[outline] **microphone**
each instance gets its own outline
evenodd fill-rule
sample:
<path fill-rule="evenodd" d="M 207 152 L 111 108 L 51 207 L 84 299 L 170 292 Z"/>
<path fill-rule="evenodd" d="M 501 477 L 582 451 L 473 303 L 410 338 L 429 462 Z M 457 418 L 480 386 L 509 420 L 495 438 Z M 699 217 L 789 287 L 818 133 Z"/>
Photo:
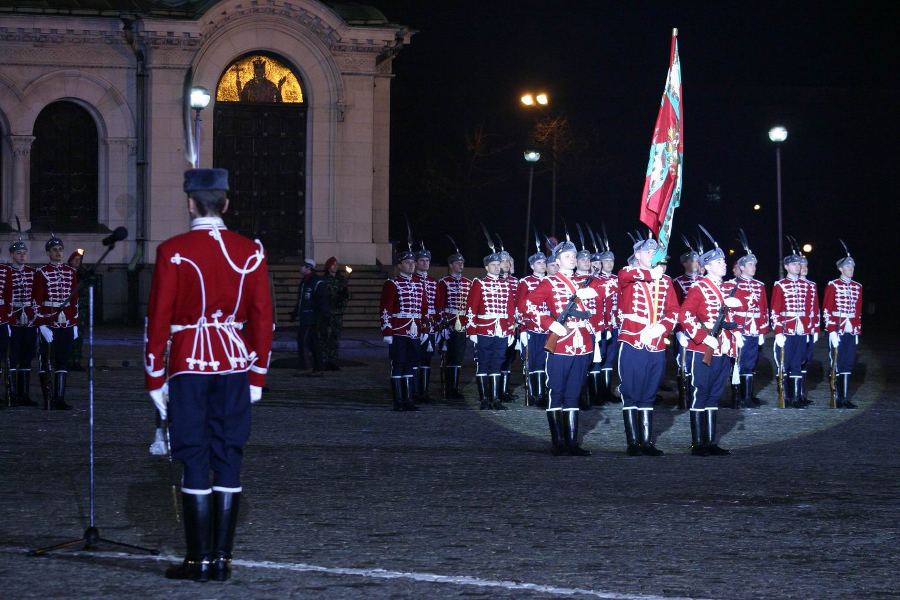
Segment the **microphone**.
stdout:
<path fill-rule="evenodd" d="M 102 240 L 102 246 L 113 246 L 117 242 L 123 240 L 127 237 L 128 233 L 127 228 L 119 226 L 111 234 Z"/>

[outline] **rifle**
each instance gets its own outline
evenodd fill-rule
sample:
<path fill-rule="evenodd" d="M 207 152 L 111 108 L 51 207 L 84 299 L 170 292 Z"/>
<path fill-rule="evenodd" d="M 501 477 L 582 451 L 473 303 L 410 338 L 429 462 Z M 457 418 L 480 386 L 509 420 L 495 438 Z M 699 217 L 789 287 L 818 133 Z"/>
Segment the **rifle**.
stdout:
<path fill-rule="evenodd" d="M 5 372 L 4 374 L 6 390 L 5 397 L 8 408 L 9 407 L 13 406 L 13 392 L 12 388 L 13 384 L 10 369 L 11 365 L 10 361 L 9 356 L 7 356 L 4 363 Z"/>
<path fill-rule="evenodd" d="M 582 319 L 587 319 L 591 314 L 587 311 L 581 311 L 576 309 L 577 295 L 577 291 L 572 294 L 563 310 L 555 320 L 564 326 L 566 320 L 570 317 L 574 317 Z M 549 330 L 544 349 L 552 353 L 560 336 Z M 594 275 L 589 275 L 584 281 L 579 289 L 586 289 L 594 279 Z"/>
<path fill-rule="evenodd" d="M 831 408 L 837 408 L 837 392 L 836 381 L 837 369 L 838 353 L 839 347 L 835 346 L 832 350 L 831 371 L 829 378 L 829 382 L 831 394 Z"/>
<path fill-rule="evenodd" d="M 689 395 L 686 372 L 686 348 L 680 346 L 680 359 L 678 367 L 679 402 L 679 409 L 687 409 L 687 399 Z"/>
<path fill-rule="evenodd" d="M 178 489 L 180 486 L 180 479 L 177 475 L 172 452 L 169 431 L 169 426 L 168 419 L 162 419 L 161 424 L 165 437 L 165 441 L 169 466 L 170 481 L 176 522 L 181 523 L 178 498 Z"/>
<path fill-rule="evenodd" d="M 725 318 L 727 311 L 727 307 L 723 301 L 719 309 L 716 319 L 711 330 L 706 332 L 717 340 L 722 330 L 732 330 L 737 327 L 736 323 L 726 323 Z M 707 345 L 704 350 L 704 355 L 702 361 L 705 365 L 710 366 L 712 362 L 713 349 Z M 736 284 L 726 298 L 733 297 L 737 289 Z"/>

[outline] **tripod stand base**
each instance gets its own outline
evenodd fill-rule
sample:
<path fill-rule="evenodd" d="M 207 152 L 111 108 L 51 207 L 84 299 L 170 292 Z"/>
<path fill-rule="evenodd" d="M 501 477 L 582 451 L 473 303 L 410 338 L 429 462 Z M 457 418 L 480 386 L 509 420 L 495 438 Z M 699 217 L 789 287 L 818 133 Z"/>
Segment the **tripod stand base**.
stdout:
<path fill-rule="evenodd" d="M 86 529 L 82 538 L 75 539 L 67 541 L 51 546 L 30 550 L 27 556 L 43 556 L 51 552 L 83 544 L 81 550 L 94 550 L 100 542 L 101 543 L 148 553 L 152 555 L 159 555 L 158 550 L 120 542 L 101 537 L 98 527 L 91 526 Z"/>

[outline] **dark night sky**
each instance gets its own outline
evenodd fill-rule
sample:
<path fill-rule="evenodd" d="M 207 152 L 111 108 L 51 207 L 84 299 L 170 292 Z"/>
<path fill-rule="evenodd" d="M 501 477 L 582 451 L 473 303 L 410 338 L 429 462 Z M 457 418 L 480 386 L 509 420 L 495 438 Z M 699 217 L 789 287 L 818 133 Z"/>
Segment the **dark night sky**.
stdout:
<path fill-rule="evenodd" d="M 822 3 L 524 1 L 520 2 L 470 1 L 374 0 L 389 19 L 419 31 L 395 60 L 392 93 L 391 232 L 394 239 L 405 239 L 402 213 L 408 213 L 415 229 L 435 251 L 436 263 L 449 249 L 442 234 L 457 236 L 475 266 L 487 249 L 473 230 L 481 218 L 520 256 L 522 252 L 528 175 L 521 157 L 534 116 L 517 105 L 521 91 L 542 88 L 550 92 L 553 110 L 566 114 L 583 149 L 560 167 L 558 191 L 559 215 L 569 221 L 605 222 L 620 260 L 630 252 L 622 230 L 635 226 L 652 131 L 666 74 L 671 27 L 678 27 L 684 91 L 685 154 L 682 205 L 676 217 L 676 236 L 700 220 L 726 245 L 735 246 L 736 227 L 742 224 L 761 260 L 760 277 L 771 281 L 776 266 L 775 158 L 766 134 L 772 124 L 784 124 L 791 133 L 782 151 L 785 231 L 814 244 L 811 276 L 822 283 L 834 275 L 833 262 L 840 255 L 837 237 L 845 238 L 861 263 L 856 276 L 871 288 L 879 248 L 887 249 L 888 222 L 900 216 L 891 179 L 900 161 L 895 113 L 900 105 L 900 54 L 895 41 L 900 14 L 898 8 L 846 8 L 827 14 Z M 457 181 L 465 160 L 465 135 L 480 125 L 486 131 L 497 154 L 484 161 L 472 199 L 479 213 L 461 216 L 457 191 L 435 181 Z M 550 174 L 542 171 L 535 176 L 534 218 L 545 231 L 549 226 Z M 710 203 L 705 190 L 710 182 L 721 186 L 721 201 Z M 749 208 L 758 201 L 764 208 L 756 214 Z"/>

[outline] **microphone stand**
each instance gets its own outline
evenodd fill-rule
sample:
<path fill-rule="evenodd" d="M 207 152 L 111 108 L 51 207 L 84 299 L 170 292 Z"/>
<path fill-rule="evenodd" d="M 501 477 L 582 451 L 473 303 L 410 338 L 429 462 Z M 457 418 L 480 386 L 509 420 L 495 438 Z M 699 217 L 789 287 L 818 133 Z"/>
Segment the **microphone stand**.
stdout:
<path fill-rule="evenodd" d="M 94 363 L 93 358 L 94 294 L 96 269 L 113 249 L 115 244 L 114 240 L 92 267 L 85 270 L 85 281 L 88 287 L 88 366 L 89 430 L 89 525 L 81 537 L 66 541 L 50 546 L 34 549 L 28 552 L 28 556 L 42 556 L 54 551 L 83 544 L 82 550 L 93 550 L 100 543 L 146 552 L 155 555 L 160 554 L 158 550 L 116 541 L 102 537 L 95 521 L 95 480 L 94 457 Z M 74 297 L 74 289 L 65 305 Z"/>

